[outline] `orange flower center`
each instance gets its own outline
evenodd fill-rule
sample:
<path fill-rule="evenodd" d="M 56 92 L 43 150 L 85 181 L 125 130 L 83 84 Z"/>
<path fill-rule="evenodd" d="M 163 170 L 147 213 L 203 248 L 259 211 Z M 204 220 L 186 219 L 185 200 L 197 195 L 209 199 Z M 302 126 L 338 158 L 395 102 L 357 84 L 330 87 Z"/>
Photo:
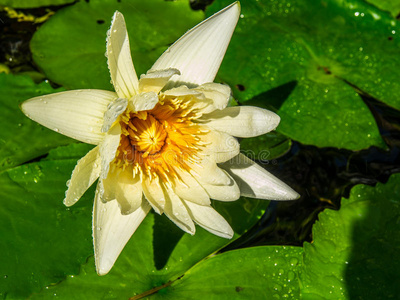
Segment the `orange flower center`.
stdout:
<path fill-rule="evenodd" d="M 142 120 L 136 117 L 134 117 L 129 120 L 127 129 L 129 133 L 130 144 L 139 152 L 142 153 L 143 157 L 146 157 L 150 154 L 155 154 L 161 150 L 164 146 L 167 135 L 167 133 L 162 124 L 156 119 L 152 115 L 148 115 L 146 119 Z"/>
<path fill-rule="evenodd" d="M 152 178 L 158 177 L 163 180 L 172 181 L 179 178 L 179 170 L 183 170 L 190 171 L 190 165 L 199 161 L 201 149 L 204 145 L 201 140 L 201 135 L 207 132 L 201 129 L 201 127 L 192 121 L 198 117 L 197 111 L 193 106 L 193 102 L 183 98 L 167 98 L 163 97 L 160 101 L 152 110 L 137 112 L 125 112 L 121 119 L 122 134 L 115 162 L 115 166 L 123 168 L 132 167 L 134 174 L 146 175 Z"/>

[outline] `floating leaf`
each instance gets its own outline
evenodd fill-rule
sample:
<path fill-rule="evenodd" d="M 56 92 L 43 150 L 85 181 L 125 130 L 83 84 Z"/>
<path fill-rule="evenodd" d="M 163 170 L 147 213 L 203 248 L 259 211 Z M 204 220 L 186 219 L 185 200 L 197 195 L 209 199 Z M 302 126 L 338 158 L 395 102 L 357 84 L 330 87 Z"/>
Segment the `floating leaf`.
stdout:
<path fill-rule="evenodd" d="M 266 246 L 230 251 L 205 260 L 194 267 L 184 275 L 181 279 L 174 282 L 164 290 L 155 295 L 154 299 L 273 299 L 287 298 L 294 299 L 299 299 L 300 295 L 300 290 L 298 272 L 301 267 L 301 260 L 302 248 L 298 247 L 270 246 Z"/>
<path fill-rule="evenodd" d="M 0 117 L 2 128 L 0 132 L 0 171 L 17 165 L 38 157 L 47 153 L 49 149 L 72 142 L 72 140 L 66 137 L 45 128 L 27 118 L 20 110 L 19 104 L 25 100 L 40 95 L 53 93 L 60 90 L 55 90 L 47 83 L 43 83 L 36 85 L 29 77 L 0 74 L 0 101 L 2 109 L 0 111 Z"/>
<path fill-rule="evenodd" d="M 350 199 L 343 199 L 341 207 L 339 211 L 326 210 L 319 215 L 319 219 L 313 228 L 314 242 L 304 244 L 303 269 L 301 277 L 303 299 L 326 299 L 328 294 L 329 299 L 395 299 L 400 292 L 399 278 L 400 262 L 400 175 L 393 175 L 387 184 L 379 184 L 375 187 L 360 185 L 352 189 Z"/>
<path fill-rule="evenodd" d="M 266 106 L 273 105 L 283 119 L 277 130 L 293 139 L 322 147 L 330 146 L 358 150 L 373 145 L 385 147 L 372 114 L 356 91 L 360 90 L 396 108 L 400 108 L 400 101 L 397 95 L 400 91 L 400 72 L 397 67 L 400 63 L 399 49 L 400 40 L 397 36 L 399 29 L 398 23 L 385 13 L 363 2 L 355 0 L 351 1 L 332 0 L 322 1 L 259 0 L 242 2 L 242 14 L 219 73 L 219 78 L 234 87 L 234 94 L 242 102 L 256 98 L 258 102 L 264 101 Z M 222 0 L 214 2 L 207 14 L 212 14 L 228 4 L 230 0 Z M 279 89 L 286 98 L 277 99 L 269 92 L 275 89 Z"/>
<path fill-rule="evenodd" d="M 88 196 L 83 197 L 73 210 L 64 206 L 62 202 L 67 181 L 78 158 L 82 156 L 88 149 L 88 145 L 78 144 L 68 146 L 69 156 L 75 158 L 57 159 L 37 162 L 8 169 L 0 173 L 0 247 L 1 251 L 0 262 L 0 298 L 25 299 L 33 292 L 38 292 L 42 287 L 58 281 L 64 279 L 67 274 L 75 274 L 79 272 L 80 265 L 85 262 L 88 256 L 92 254 L 91 217 L 93 189 Z"/>
<path fill-rule="evenodd" d="M 390 12 L 393 17 L 395 18 L 399 16 L 400 12 L 400 4 L 398 0 L 365 0 L 365 1 L 374 5 L 380 9 L 386 11 Z"/>
<path fill-rule="evenodd" d="M 242 153 L 253 160 L 264 161 L 269 161 L 274 159 L 283 155 L 289 151 L 292 144 L 291 140 L 285 136 L 277 132 L 270 132 L 270 133 L 260 136 L 241 140 L 240 144 Z"/>
<path fill-rule="evenodd" d="M 67 4 L 75 2 L 75 0 L 0 0 L 0 5 L 7 6 L 15 8 L 24 8 L 22 9 L 31 8 L 36 8 L 46 6 L 54 6 Z"/>
<path fill-rule="evenodd" d="M 105 45 L 106 33 L 110 26 L 112 14 L 117 10 L 123 13 L 127 24 L 133 60 L 138 74 L 146 73 L 163 51 L 187 30 L 200 21 L 204 16 L 202 12 L 191 11 L 187 1 L 140 0 L 126 1 L 105 0 L 101 1 L 79 2 L 74 5 L 60 10 L 36 32 L 31 42 L 31 48 L 34 60 L 51 80 L 69 89 L 86 88 L 112 89 L 105 55 Z"/>

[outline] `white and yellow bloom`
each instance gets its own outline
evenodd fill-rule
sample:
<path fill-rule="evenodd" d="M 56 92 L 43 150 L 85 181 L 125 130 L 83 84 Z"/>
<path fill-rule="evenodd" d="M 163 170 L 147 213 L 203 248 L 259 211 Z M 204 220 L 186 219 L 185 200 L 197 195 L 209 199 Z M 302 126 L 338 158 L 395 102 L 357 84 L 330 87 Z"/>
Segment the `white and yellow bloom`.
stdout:
<path fill-rule="evenodd" d="M 210 199 L 225 201 L 236 201 L 241 195 L 263 199 L 290 200 L 299 197 L 296 192 L 239 152 L 239 145 L 235 137 L 251 137 L 266 133 L 276 128 L 280 119 L 275 113 L 255 107 L 227 107 L 230 96 L 230 87 L 212 82 L 217 72 L 239 17 L 240 6 L 236 2 L 190 30 L 164 53 L 147 73 L 138 79 L 132 61 L 127 33 L 123 15 L 117 11 L 114 15 L 107 39 L 107 50 L 108 64 L 115 92 L 99 90 L 74 90 L 33 98 L 22 104 L 22 110 L 28 117 L 45 126 L 77 140 L 97 146 L 79 161 L 73 171 L 64 202 L 68 206 L 73 205 L 98 178 L 93 215 L 93 231 L 96 267 L 100 275 L 108 273 L 127 242 L 152 207 L 159 214 L 163 213 L 185 232 L 195 234 L 194 222 L 212 233 L 225 238 L 234 236 L 231 227 L 210 205 Z"/>

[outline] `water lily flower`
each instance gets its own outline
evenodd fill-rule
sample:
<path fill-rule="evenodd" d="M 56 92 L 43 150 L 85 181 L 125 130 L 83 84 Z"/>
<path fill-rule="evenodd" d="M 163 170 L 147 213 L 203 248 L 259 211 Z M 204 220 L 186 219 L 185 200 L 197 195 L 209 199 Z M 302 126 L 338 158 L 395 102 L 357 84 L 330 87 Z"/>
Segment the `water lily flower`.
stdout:
<path fill-rule="evenodd" d="M 187 233 L 194 234 L 196 224 L 221 237 L 232 238 L 233 231 L 225 219 L 212 208 L 210 199 L 222 201 L 236 201 L 241 195 L 263 199 L 289 200 L 298 198 L 298 194 L 285 184 L 239 152 L 239 143 L 235 137 L 251 137 L 264 134 L 276 128 L 280 120 L 275 113 L 260 108 L 243 106 L 227 107 L 231 94 L 230 88 L 226 85 L 213 82 L 239 17 L 240 5 L 236 2 L 207 19 L 186 33 L 161 56 L 147 73 L 138 79 L 132 62 L 127 31 L 123 15 L 115 11 L 107 38 L 106 53 L 111 77 L 115 92 L 100 90 L 74 90 L 32 98 L 22 104 L 22 110 L 31 119 L 51 129 L 83 142 L 96 145 L 77 164 L 72 173 L 64 201 L 65 205 L 70 206 L 77 202 L 89 187 L 98 179 L 93 212 L 93 232 L 96 268 L 99 275 L 107 274 L 127 242 L 151 209 L 160 214 L 164 213 L 169 219 Z"/>

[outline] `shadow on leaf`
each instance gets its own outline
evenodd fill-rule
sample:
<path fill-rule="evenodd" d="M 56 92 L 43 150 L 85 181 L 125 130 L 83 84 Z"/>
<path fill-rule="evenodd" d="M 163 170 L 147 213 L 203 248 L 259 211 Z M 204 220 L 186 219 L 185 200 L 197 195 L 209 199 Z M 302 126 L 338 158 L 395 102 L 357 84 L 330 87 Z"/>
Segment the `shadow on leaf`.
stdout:
<path fill-rule="evenodd" d="M 154 263 L 157 270 L 161 270 L 166 265 L 171 254 L 175 247 L 178 243 L 181 238 L 185 233 L 180 229 L 171 221 L 165 216 L 161 216 L 155 213 L 155 219 L 153 229 L 153 235 Z"/>

